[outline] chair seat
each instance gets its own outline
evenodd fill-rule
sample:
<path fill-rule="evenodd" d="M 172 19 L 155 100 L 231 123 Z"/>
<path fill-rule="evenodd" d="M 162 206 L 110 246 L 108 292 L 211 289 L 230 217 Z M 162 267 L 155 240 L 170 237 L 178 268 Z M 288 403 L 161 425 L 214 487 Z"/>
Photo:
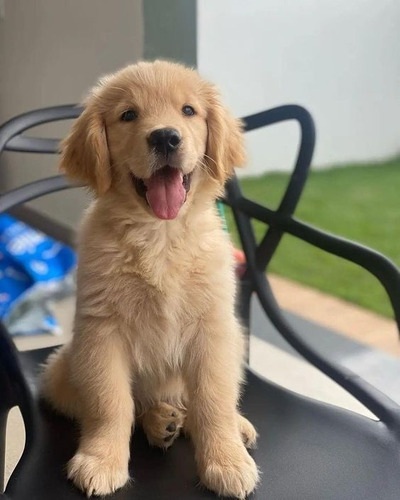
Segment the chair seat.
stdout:
<path fill-rule="evenodd" d="M 257 449 L 251 452 L 262 472 L 261 482 L 252 499 L 293 500 L 398 500 L 400 496 L 400 452 L 399 437 L 392 434 L 385 425 L 350 412 L 297 395 L 265 380 L 248 370 L 246 387 L 242 401 L 242 410 L 258 429 L 260 435 Z M 65 477 L 65 465 L 77 448 L 78 430 L 73 423 L 39 404 L 39 423 L 35 423 L 34 442 L 30 452 L 23 457 L 13 474 L 6 490 L 7 498 L 15 500 L 81 500 L 85 497 Z M 214 494 L 200 487 L 190 441 L 182 437 L 178 439 L 167 453 L 149 447 L 143 433 L 136 429 L 132 441 L 131 474 L 135 481 L 109 498 L 113 500 L 169 500 L 174 499 L 192 500 L 217 498 Z M 52 348 L 20 353 L 21 363 L 31 386 L 35 388 L 38 366 L 45 361 Z"/>

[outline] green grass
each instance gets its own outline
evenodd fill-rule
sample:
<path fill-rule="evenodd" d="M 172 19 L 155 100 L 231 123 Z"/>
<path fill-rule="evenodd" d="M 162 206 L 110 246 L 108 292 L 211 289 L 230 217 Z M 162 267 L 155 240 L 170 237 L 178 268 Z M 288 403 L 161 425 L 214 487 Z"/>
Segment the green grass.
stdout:
<path fill-rule="evenodd" d="M 349 165 L 311 172 L 295 214 L 296 218 L 333 233 L 360 242 L 381 252 L 400 266 L 400 157 L 383 163 L 367 165 Z M 275 273 L 360 305 L 383 315 L 392 317 L 391 307 L 383 289 L 377 280 L 367 272 L 355 265 L 317 249 L 291 236 L 285 236 L 282 241 L 269 269 Z M 281 198 L 289 176 L 281 173 L 270 173 L 261 176 L 241 179 L 241 185 L 245 196 L 274 209 Z M 237 234 L 234 229 L 232 215 L 227 211 L 228 225 L 234 239 L 238 244 Z M 264 235 L 265 225 L 255 222 L 254 226 L 258 240 Z"/>

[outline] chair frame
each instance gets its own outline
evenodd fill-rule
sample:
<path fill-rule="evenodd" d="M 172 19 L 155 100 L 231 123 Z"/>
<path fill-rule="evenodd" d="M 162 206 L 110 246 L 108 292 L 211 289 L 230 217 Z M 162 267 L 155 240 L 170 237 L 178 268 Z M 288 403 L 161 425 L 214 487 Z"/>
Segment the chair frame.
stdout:
<path fill-rule="evenodd" d="M 246 132 L 282 122 L 296 120 L 300 128 L 300 142 L 294 169 L 278 208 L 273 210 L 245 198 L 235 176 L 227 183 L 224 201 L 232 209 L 247 261 L 247 268 L 240 282 L 241 298 L 239 306 L 241 316 L 246 326 L 250 327 L 250 304 L 252 293 L 256 294 L 262 307 L 272 323 L 289 344 L 308 361 L 340 385 L 374 414 L 392 431 L 400 436 L 400 406 L 351 371 L 328 359 L 302 338 L 300 334 L 288 323 L 272 292 L 266 273 L 270 262 L 284 234 L 289 234 L 334 255 L 357 264 L 375 276 L 383 286 L 391 302 L 397 326 L 400 332 L 400 272 L 394 263 L 376 251 L 348 240 L 329 234 L 296 219 L 293 215 L 307 180 L 315 144 L 315 130 L 312 117 L 305 109 L 297 105 L 286 105 L 248 116 L 243 119 Z M 33 445 L 35 439 L 33 429 L 37 421 L 35 405 L 28 383 L 25 379 L 19 363 L 16 349 L 4 326 L 0 324 L 0 380 L 3 390 L 0 399 L 0 493 L 3 489 L 3 477 L 5 450 L 5 434 L 8 410 L 15 405 L 20 406 L 26 428 L 26 449 Z M 72 104 L 35 110 L 15 117 L 0 126 L 0 155 L 4 151 L 56 154 L 59 148 L 59 140 L 25 136 L 24 132 L 36 126 L 57 121 L 77 118 L 83 109 Z M 0 195 L 0 214 L 20 204 L 50 193 L 74 187 L 61 175 L 35 181 Z M 268 227 L 262 240 L 257 244 L 251 222 L 252 218 L 265 223 Z"/>

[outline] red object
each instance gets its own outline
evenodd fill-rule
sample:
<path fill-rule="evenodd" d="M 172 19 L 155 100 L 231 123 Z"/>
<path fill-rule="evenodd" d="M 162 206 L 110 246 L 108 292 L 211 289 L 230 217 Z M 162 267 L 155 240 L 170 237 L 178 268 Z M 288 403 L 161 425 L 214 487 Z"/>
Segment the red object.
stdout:
<path fill-rule="evenodd" d="M 245 255 L 243 251 L 236 248 L 233 249 L 234 256 L 236 263 L 236 274 L 240 277 L 243 275 L 246 269 L 246 260 Z"/>
<path fill-rule="evenodd" d="M 237 263 L 241 264 L 245 264 L 246 262 L 246 260 L 245 255 L 243 251 L 236 248 L 234 248 L 233 253 L 234 251 L 234 256 Z"/>

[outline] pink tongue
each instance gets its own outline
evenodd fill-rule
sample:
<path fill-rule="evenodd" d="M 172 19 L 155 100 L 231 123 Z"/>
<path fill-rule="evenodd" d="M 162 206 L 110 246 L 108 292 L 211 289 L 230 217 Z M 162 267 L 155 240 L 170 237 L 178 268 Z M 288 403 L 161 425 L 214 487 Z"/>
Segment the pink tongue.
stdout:
<path fill-rule="evenodd" d="M 148 202 L 154 213 L 158 218 L 167 220 L 176 218 L 182 205 L 185 201 L 186 193 L 183 184 L 183 178 L 182 174 L 178 169 L 172 168 L 167 166 L 160 170 L 144 181 L 147 188 L 146 197 Z"/>

